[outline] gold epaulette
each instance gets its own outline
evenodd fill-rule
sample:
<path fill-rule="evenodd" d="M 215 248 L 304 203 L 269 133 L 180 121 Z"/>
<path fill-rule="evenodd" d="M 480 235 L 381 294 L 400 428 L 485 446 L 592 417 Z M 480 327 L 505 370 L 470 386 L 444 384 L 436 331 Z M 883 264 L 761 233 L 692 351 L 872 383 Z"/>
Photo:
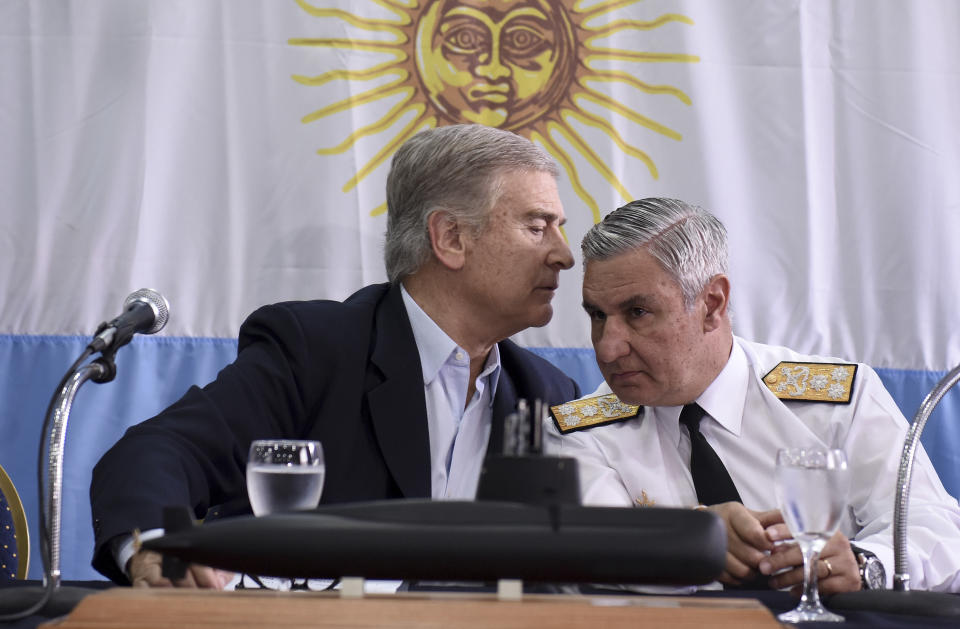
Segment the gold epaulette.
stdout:
<path fill-rule="evenodd" d="M 850 402 L 857 368 L 857 364 L 833 363 L 803 363 L 782 361 L 762 378 L 764 383 L 775 396 L 784 400 L 824 402 L 845 404 Z"/>
<path fill-rule="evenodd" d="M 613 393 L 606 395 L 571 401 L 560 405 L 550 407 L 551 414 L 559 431 L 564 434 L 570 432 L 623 421 L 638 416 L 641 407 L 624 403 Z"/>

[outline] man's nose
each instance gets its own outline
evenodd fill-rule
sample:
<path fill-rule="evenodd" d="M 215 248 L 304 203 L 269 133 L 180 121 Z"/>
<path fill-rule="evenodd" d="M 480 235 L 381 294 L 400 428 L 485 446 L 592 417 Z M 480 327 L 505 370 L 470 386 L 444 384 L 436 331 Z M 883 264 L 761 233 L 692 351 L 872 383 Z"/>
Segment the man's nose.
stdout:
<path fill-rule="evenodd" d="M 559 227 L 551 231 L 553 238 L 552 246 L 548 258 L 548 264 L 562 270 L 571 269 L 574 263 L 573 257 L 564 234 Z"/>
<path fill-rule="evenodd" d="M 602 326 L 594 332 L 594 348 L 598 362 L 606 364 L 612 363 L 629 353 L 629 345 L 626 324 L 619 317 L 608 317 L 602 322 Z"/>

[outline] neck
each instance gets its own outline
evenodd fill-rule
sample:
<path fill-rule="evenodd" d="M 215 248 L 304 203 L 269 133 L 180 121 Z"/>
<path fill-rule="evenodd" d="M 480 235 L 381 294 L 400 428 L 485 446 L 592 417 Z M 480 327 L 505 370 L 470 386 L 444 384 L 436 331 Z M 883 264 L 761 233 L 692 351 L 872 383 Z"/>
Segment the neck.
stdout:
<path fill-rule="evenodd" d="M 427 269 L 422 269 L 415 274 L 404 279 L 403 284 L 409 294 L 424 312 L 460 347 L 470 355 L 470 374 L 464 407 L 468 406 L 476 390 L 476 381 L 483 369 L 493 345 L 502 339 L 486 329 L 481 321 L 476 321 L 473 312 L 463 306 L 468 302 L 458 296 L 458 283 L 448 281 L 448 275 L 441 271 L 432 273 Z"/>
<path fill-rule="evenodd" d="M 409 294 L 425 313 L 460 347 L 467 351 L 471 360 L 471 384 L 482 369 L 493 345 L 503 339 L 487 328 L 482 321 L 478 321 L 471 310 L 463 305 L 468 302 L 458 297 L 458 287 L 455 282 L 446 281 L 444 274 L 431 273 L 426 269 L 422 269 L 415 274 L 404 279 L 403 284 Z"/>

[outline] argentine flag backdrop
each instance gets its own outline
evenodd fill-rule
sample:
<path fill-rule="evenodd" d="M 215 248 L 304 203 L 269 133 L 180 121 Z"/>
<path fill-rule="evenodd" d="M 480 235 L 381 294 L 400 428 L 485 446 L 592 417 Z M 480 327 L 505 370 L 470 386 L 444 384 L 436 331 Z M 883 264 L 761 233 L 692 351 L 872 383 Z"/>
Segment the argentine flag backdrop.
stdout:
<path fill-rule="evenodd" d="M 76 398 L 66 438 L 62 571 L 66 579 L 91 579 L 92 534 L 87 495 L 92 465 L 127 427 L 159 411 L 195 383 L 204 384 L 235 356 L 237 330 L 246 315 L 261 304 L 291 299 L 344 298 L 363 285 L 383 280 L 384 185 L 390 157 L 402 140 L 423 128 L 470 120 L 513 130 L 541 145 L 561 163 L 567 233 L 579 264 L 562 275 L 552 323 L 517 338 L 564 369 L 589 391 L 600 381 L 580 300 L 579 240 L 603 214 L 633 198 L 671 195 L 714 210 L 730 230 L 735 332 L 747 338 L 875 366 L 909 419 L 925 395 L 960 359 L 960 110 L 960 2 L 943 0 L 0 0 L 0 460 L 22 492 L 30 520 L 36 525 L 36 459 L 43 414 L 56 384 L 101 321 L 119 314 L 125 295 L 143 286 L 157 289 L 171 301 L 171 321 L 159 335 L 138 338 L 117 355 L 118 378 L 108 385 L 87 384 Z M 960 403 L 945 397 L 924 433 L 924 443 L 951 493 L 960 494 Z M 30 577 L 41 576 L 36 530 Z"/>

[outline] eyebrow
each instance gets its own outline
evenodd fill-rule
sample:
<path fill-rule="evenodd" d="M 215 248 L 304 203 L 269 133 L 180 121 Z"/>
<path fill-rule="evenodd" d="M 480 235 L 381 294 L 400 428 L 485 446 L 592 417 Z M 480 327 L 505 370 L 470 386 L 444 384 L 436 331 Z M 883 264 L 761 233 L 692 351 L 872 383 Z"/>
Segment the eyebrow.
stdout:
<path fill-rule="evenodd" d="M 559 225 L 563 225 L 567 222 L 567 218 L 565 216 L 561 219 L 557 213 L 544 210 L 531 210 L 525 214 L 525 219 L 543 219 L 549 222 L 557 221 Z"/>
<path fill-rule="evenodd" d="M 652 304 L 650 298 L 640 295 L 636 295 L 626 299 L 617 304 L 616 309 L 618 311 L 625 311 L 635 307 L 639 307 L 649 311 Z M 582 308 L 587 311 L 601 311 L 602 309 L 585 300 L 582 303 Z"/>

